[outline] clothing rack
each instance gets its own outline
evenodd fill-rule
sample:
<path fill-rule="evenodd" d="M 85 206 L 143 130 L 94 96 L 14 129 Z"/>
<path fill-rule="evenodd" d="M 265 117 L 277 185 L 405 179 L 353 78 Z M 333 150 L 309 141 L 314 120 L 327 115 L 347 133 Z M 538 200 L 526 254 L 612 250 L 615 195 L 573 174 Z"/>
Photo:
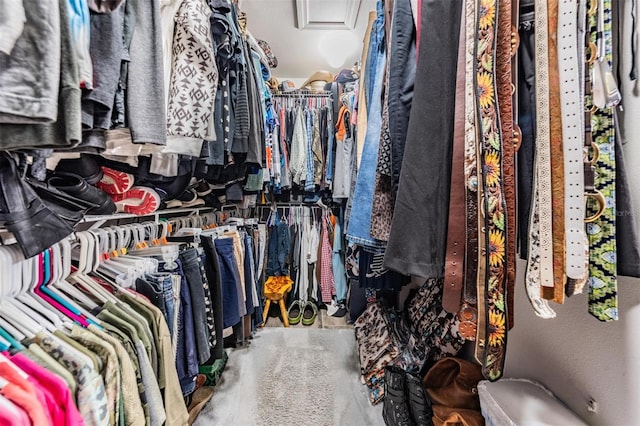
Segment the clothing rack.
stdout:
<path fill-rule="evenodd" d="M 308 90 L 300 90 L 293 92 L 273 92 L 272 95 L 274 98 L 281 97 L 331 97 L 332 93 L 328 91 L 319 92 L 315 92 Z"/>

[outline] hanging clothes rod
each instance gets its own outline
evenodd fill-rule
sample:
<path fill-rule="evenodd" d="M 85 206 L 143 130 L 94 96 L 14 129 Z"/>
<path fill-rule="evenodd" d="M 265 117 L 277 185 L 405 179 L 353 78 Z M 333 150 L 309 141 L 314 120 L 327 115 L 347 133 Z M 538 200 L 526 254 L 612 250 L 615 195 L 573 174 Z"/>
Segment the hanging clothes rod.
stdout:
<path fill-rule="evenodd" d="M 312 92 L 275 92 L 271 94 L 273 95 L 272 96 L 277 98 L 278 97 L 331 97 L 333 93 L 329 92 L 316 93 Z"/>

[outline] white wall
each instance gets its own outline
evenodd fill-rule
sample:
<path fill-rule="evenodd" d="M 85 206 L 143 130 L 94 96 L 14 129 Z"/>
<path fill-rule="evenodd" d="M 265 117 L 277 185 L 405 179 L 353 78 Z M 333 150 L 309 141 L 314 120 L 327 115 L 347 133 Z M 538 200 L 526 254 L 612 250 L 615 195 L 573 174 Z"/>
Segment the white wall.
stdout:
<path fill-rule="evenodd" d="M 587 294 L 572 297 L 563 305 L 552 305 L 558 314 L 555 320 L 543 320 L 536 317 L 528 302 L 523 285 L 525 265 L 522 261 L 518 266 L 518 286 L 516 294 L 515 328 L 509 334 L 506 373 L 507 377 L 527 377 L 541 381 L 572 409 L 588 423 L 599 425 L 640 425 L 640 279 L 619 278 L 620 321 L 613 323 L 602 323 L 587 313 Z M 628 80 L 630 65 L 630 29 L 631 19 L 623 21 L 623 93 L 625 114 L 622 122 L 627 142 L 624 148 L 630 185 L 634 198 L 634 211 L 636 219 L 640 219 L 640 95 L 638 87 Z M 631 0 L 619 0 L 625 9 L 625 17 L 629 16 Z M 589 412 L 588 405 L 590 398 L 597 402 L 596 412 Z"/>

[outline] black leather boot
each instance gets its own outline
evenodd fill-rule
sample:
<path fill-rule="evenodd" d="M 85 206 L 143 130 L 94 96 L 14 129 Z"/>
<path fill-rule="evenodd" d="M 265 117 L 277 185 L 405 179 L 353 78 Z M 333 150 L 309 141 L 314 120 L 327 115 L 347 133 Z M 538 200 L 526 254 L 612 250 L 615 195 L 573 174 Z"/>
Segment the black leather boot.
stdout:
<path fill-rule="evenodd" d="M 383 418 L 387 426 L 412 426 L 406 390 L 406 372 L 398 367 L 388 365 L 385 369 L 385 380 L 384 384 L 385 390 L 385 394 L 383 404 Z"/>
<path fill-rule="evenodd" d="M 407 373 L 406 378 L 407 398 L 412 419 L 417 426 L 433 426 L 433 414 L 431 401 L 424 387 L 420 377 L 411 373 Z"/>

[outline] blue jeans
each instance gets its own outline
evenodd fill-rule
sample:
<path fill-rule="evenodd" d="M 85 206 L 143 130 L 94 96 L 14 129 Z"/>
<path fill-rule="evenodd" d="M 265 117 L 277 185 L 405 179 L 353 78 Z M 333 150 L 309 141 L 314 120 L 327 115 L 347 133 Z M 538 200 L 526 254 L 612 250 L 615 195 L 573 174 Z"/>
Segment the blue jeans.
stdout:
<path fill-rule="evenodd" d="M 220 238 L 215 240 L 215 246 L 218 257 L 220 269 L 223 306 L 223 327 L 228 328 L 240 322 L 241 318 L 238 301 L 240 297 L 238 293 L 237 283 L 239 279 L 234 253 L 233 239 L 229 238 Z"/>
<path fill-rule="evenodd" d="M 209 333 L 207 328 L 207 324 L 205 300 L 204 290 L 197 249 L 191 248 L 180 253 L 180 260 L 182 264 L 182 269 L 187 280 L 182 282 L 188 285 L 190 292 L 190 299 L 194 325 L 194 330 L 199 364 L 206 362 L 210 356 Z"/>
<path fill-rule="evenodd" d="M 253 286 L 255 286 L 253 270 L 254 270 L 253 261 L 253 246 L 251 237 L 247 234 L 244 236 L 245 256 L 244 261 L 245 283 L 245 289 L 247 297 L 246 304 L 247 315 L 251 315 L 255 312 L 253 294 L 254 293 Z"/>
<path fill-rule="evenodd" d="M 160 309 L 164 316 L 170 331 L 171 337 L 177 331 L 173 329 L 173 321 L 175 309 L 174 302 L 174 297 L 171 279 L 171 274 L 167 273 L 157 273 L 155 274 L 146 274 L 144 278 L 140 278 L 136 280 L 136 290 L 150 300 L 152 304 Z"/>
<path fill-rule="evenodd" d="M 176 357 L 176 367 L 183 395 L 187 395 L 193 392 L 195 385 L 194 379 L 198 372 L 198 360 L 194 327 L 194 322 L 191 303 L 191 296 L 187 280 L 184 274 L 183 267 L 181 260 L 176 259 L 177 267 L 169 272 L 181 276 L 180 295 L 180 306 L 178 312 L 178 321 Z M 159 269 L 163 269 L 165 264 L 161 263 Z"/>
<path fill-rule="evenodd" d="M 381 99 L 386 59 L 384 36 L 384 9 L 380 0 L 377 6 L 377 17 L 372 30 L 367 61 L 366 80 L 366 92 L 371 94 L 367 100 L 368 120 L 364 145 L 352 203 L 352 211 L 358 213 L 351 215 L 347 230 L 347 237 L 350 241 L 373 250 L 378 250 L 385 247 L 385 242 L 373 238 L 370 234 L 375 175 L 377 166 L 379 144 L 380 140 L 382 120 L 382 104 Z"/>
<path fill-rule="evenodd" d="M 271 227 L 268 244 L 268 251 L 266 271 L 266 277 L 288 275 L 288 270 L 286 262 L 289 253 L 291 240 L 289 226 L 284 222 L 278 220 L 278 223 L 272 227 Z"/>

